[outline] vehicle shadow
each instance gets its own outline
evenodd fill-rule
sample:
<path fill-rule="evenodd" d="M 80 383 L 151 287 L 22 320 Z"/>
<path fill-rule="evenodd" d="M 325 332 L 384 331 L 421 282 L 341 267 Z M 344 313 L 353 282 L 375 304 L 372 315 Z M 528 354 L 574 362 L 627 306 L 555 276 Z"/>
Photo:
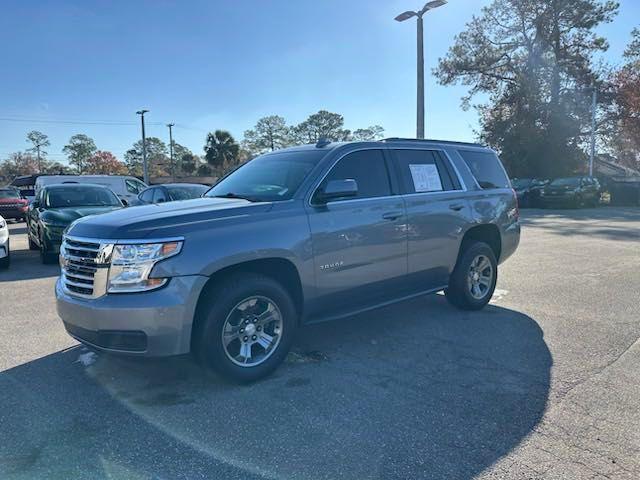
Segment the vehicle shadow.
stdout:
<path fill-rule="evenodd" d="M 57 264 L 51 265 L 42 264 L 39 253 L 23 249 L 15 250 L 12 243 L 11 254 L 11 262 L 10 267 L 6 270 L 0 270 L 0 283 L 5 282 L 56 277 L 60 275 L 60 269 Z"/>
<path fill-rule="evenodd" d="M 231 385 L 200 369 L 187 357 L 159 360 L 132 360 L 94 354 L 76 346 L 0 373 L 0 478 L 240 478 L 471 479 L 517 446 L 539 424 L 548 399 L 552 359 L 538 324 L 528 315 L 496 306 L 472 314 L 450 308 L 441 296 L 430 296 L 342 321 L 300 328 L 295 347 L 284 366 L 268 379 L 248 386 Z"/>

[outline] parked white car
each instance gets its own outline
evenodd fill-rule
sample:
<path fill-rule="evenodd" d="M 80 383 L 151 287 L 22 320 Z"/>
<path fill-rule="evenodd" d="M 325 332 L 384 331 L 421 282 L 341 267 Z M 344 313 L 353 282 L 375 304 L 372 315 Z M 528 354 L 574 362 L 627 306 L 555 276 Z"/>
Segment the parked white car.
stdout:
<path fill-rule="evenodd" d="M 5 269 L 9 267 L 10 259 L 9 231 L 7 223 L 4 218 L 0 215 L 0 269 Z"/>
<path fill-rule="evenodd" d="M 138 194 L 148 187 L 146 184 L 136 178 L 131 176 L 89 175 L 45 175 L 37 177 L 35 185 L 35 194 L 37 194 L 41 188 L 47 185 L 70 183 L 83 183 L 96 184 L 106 186 L 112 190 L 123 202 L 125 206 L 136 202 Z"/>

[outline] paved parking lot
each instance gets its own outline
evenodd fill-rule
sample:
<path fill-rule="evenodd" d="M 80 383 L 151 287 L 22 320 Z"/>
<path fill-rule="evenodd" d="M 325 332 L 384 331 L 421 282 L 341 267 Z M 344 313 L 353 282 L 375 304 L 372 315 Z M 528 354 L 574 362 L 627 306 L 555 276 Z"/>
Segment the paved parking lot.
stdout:
<path fill-rule="evenodd" d="M 0 273 L 0 479 L 172 479 L 177 478 L 252 479 L 458 479 L 481 478 L 640 479 L 640 209 L 604 208 L 592 210 L 524 211 L 522 243 L 518 253 L 501 268 L 498 289 L 490 307 L 479 313 L 462 313 L 449 307 L 442 295 L 426 297 L 344 321 L 303 328 L 287 363 L 268 379 L 250 386 L 232 386 L 202 371 L 187 358 L 133 361 L 89 353 L 66 335 L 54 310 L 53 287 L 58 267 L 40 265 L 37 254 L 27 250 L 24 224 L 11 225 L 13 261 L 10 271 Z"/>

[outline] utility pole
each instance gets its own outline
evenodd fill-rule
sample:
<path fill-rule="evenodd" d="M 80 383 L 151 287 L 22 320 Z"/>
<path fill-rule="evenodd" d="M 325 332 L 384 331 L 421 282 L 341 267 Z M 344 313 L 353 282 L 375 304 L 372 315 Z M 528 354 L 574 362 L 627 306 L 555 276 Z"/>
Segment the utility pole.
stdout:
<path fill-rule="evenodd" d="M 172 179 L 175 183 L 175 166 L 173 154 L 173 148 L 172 127 L 176 125 L 174 123 L 170 123 L 166 125 L 169 129 L 170 149 L 170 166 Z"/>
<path fill-rule="evenodd" d="M 422 9 L 416 12 L 412 11 L 407 11 L 395 17 L 395 21 L 402 22 L 413 17 L 417 17 L 417 119 L 416 138 L 420 139 L 424 139 L 425 135 L 425 99 L 424 76 L 424 52 L 423 29 L 423 17 L 426 12 L 446 4 L 447 0 L 433 0 L 424 5 Z"/>
<path fill-rule="evenodd" d="M 141 116 L 142 143 L 143 157 L 143 177 L 144 183 L 148 185 L 149 183 L 148 167 L 147 162 L 146 141 L 145 130 L 144 115 L 149 112 L 149 110 L 143 109 L 135 113 Z"/>
<path fill-rule="evenodd" d="M 592 177 L 593 175 L 594 160 L 595 156 L 596 138 L 596 128 L 597 98 L 597 91 L 594 86 L 592 94 L 592 118 L 591 141 L 590 155 L 589 168 L 589 176 Z"/>

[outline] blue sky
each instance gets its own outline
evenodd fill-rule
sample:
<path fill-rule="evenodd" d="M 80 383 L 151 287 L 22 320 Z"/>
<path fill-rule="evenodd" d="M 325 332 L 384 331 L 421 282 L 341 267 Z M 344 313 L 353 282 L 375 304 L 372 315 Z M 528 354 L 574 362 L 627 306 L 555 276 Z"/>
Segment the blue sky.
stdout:
<path fill-rule="evenodd" d="M 389 136 L 415 136 L 415 22 L 397 23 L 392 19 L 403 10 L 420 8 L 420 0 L 351 0 L 105 1 L 51 1 L 3 0 L 0 33 L 0 157 L 27 148 L 26 133 L 35 128 L 51 136 L 50 159 L 63 160 L 62 148 L 71 135 L 82 132 L 94 138 L 99 149 L 113 151 L 120 158 L 140 134 L 135 110 L 148 107 L 148 134 L 168 141 L 167 122 L 175 122 L 174 139 L 201 155 L 206 132 L 220 128 L 230 130 L 239 140 L 261 115 L 280 114 L 290 123 L 298 123 L 321 108 L 343 114 L 349 129 L 381 124 Z M 427 137 L 472 140 L 477 121 L 476 111 L 463 112 L 459 104 L 465 88 L 439 86 L 429 73 L 473 14 L 491 0 L 449 0 L 449 4 L 429 13 L 425 19 Z M 621 0 L 621 11 L 615 22 L 600 29 L 612 46 L 605 59 L 618 63 L 633 27 L 640 25 L 640 1 Z M 53 123 L 1 120 L 5 118 L 76 122 L 131 122 L 123 125 Z"/>

